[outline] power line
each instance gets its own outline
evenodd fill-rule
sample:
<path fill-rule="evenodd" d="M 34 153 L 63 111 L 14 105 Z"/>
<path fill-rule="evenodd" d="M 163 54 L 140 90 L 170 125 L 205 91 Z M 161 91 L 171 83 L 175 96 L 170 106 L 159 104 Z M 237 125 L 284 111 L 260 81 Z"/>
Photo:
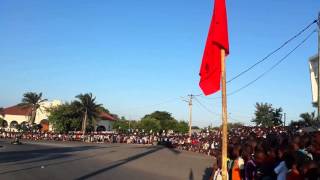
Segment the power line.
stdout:
<path fill-rule="evenodd" d="M 318 21 L 316 20 L 313 21 L 313 22 L 308 25 L 300 31 L 295 35 L 285 42 L 279 47 L 268 54 L 263 58 L 257 62 L 235 76 L 231 78 L 231 79 L 226 82 L 229 83 L 233 81 L 246 73 L 252 69 L 256 66 L 268 59 L 270 57 L 284 47 L 299 36 L 307 30 L 314 24 Z"/>
<path fill-rule="evenodd" d="M 240 88 L 232 92 L 227 94 L 227 96 L 230 96 L 235 94 L 239 92 L 248 87 L 263 77 L 270 72 L 275 68 L 282 62 L 285 60 L 295 51 L 311 37 L 316 31 L 317 30 L 314 30 L 304 39 L 288 53 L 285 56 L 279 60 L 272 66 L 267 70 L 261 74 L 256 78 Z M 221 97 L 216 97 L 214 98 L 206 98 L 209 99 L 221 99 Z"/>
<path fill-rule="evenodd" d="M 220 113 L 216 113 L 212 111 L 206 106 L 202 103 L 201 104 L 200 100 L 197 99 L 199 98 L 194 98 L 199 105 L 204 109 L 210 113 L 214 115 L 219 115 L 219 116 L 223 115 Z M 228 116 L 228 119 L 232 119 L 230 120 L 241 122 L 240 120 L 235 119 L 230 116 L 230 113 Z"/>
<path fill-rule="evenodd" d="M 315 34 L 316 30 L 314 30 L 293 49 L 282 58 L 278 61 L 272 66 L 267 70 L 260 75 L 255 79 L 248 83 L 242 87 L 228 94 L 228 96 L 233 95 L 237 93 L 251 85 L 263 77 L 268 73 L 272 71 L 275 68 L 282 62 L 285 60 L 296 50 L 310 38 L 313 34 L 314 32 Z"/>
<path fill-rule="evenodd" d="M 222 115 L 220 113 L 216 113 L 212 111 L 198 100 L 198 98 L 194 98 L 199 105 L 204 109 L 210 113 L 213 114 L 218 115 Z"/>

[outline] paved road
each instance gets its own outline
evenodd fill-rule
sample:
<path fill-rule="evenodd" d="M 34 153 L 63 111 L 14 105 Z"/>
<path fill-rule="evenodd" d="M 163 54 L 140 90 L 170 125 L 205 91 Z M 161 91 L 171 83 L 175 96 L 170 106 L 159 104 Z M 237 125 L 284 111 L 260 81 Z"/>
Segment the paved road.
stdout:
<path fill-rule="evenodd" d="M 92 144 L 76 142 L 33 142 L 27 141 L 22 145 L 11 145 L 8 141 L 0 140 L 0 170 L 0 179 L 8 180 L 15 179 L 31 180 L 72 179 L 78 180 L 87 179 L 94 179 L 123 180 L 127 179 L 134 180 L 197 180 L 208 179 L 208 176 L 212 162 L 211 158 L 207 156 L 195 153 L 187 152 L 182 152 L 172 149 L 168 149 L 161 146 L 151 146 L 118 144 Z"/>

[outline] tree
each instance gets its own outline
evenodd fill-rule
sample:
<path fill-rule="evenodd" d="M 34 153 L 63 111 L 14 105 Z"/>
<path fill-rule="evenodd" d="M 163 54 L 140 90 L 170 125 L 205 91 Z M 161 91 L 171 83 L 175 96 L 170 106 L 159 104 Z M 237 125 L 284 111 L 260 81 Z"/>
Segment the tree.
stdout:
<path fill-rule="evenodd" d="M 149 117 L 150 118 L 145 118 L 142 120 L 141 120 L 140 124 L 141 122 L 141 128 L 145 130 L 146 132 L 150 132 L 152 129 L 152 132 L 159 132 L 161 128 L 160 123 L 161 122 L 153 118 Z"/>
<path fill-rule="evenodd" d="M 160 122 L 160 130 L 174 130 L 177 123 L 177 121 L 173 118 L 171 114 L 165 111 L 156 111 L 150 114 L 145 115 L 141 120 L 141 121 L 145 119 L 154 119 Z"/>
<path fill-rule="evenodd" d="M 240 122 L 237 122 L 233 123 L 228 123 L 227 127 L 228 125 L 228 129 L 237 128 L 245 126 L 244 125 L 244 124 Z"/>
<path fill-rule="evenodd" d="M 302 121 L 303 122 L 307 125 L 305 126 L 312 126 L 317 121 L 317 117 L 315 116 L 315 112 L 312 112 L 310 113 L 307 112 L 305 113 L 300 114 L 300 117 Z"/>
<path fill-rule="evenodd" d="M 197 126 L 191 126 L 191 129 L 199 130 L 200 128 Z"/>
<path fill-rule="evenodd" d="M 106 108 L 102 106 L 101 106 L 99 107 L 98 108 L 99 112 L 105 112 L 109 114 L 110 114 L 110 111 Z"/>
<path fill-rule="evenodd" d="M 77 130 L 81 130 L 81 124 L 82 120 L 81 113 L 79 113 L 79 110 L 76 104 L 77 103 L 71 102 L 73 103 L 65 103 L 63 104 L 49 109 L 50 114 L 48 118 L 49 122 L 53 125 L 53 129 L 58 132 L 65 132 Z"/>
<path fill-rule="evenodd" d="M 101 108 L 102 105 L 100 104 L 96 104 L 96 97 L 93 97 L 92 93 L 87 93 L 85 94 L 80 94 L 75 97 L 78 99 L 78 100 L 74 102 L 78 108 L 79 111 L 82 115 L 83 120 L 82 125 L 82 129 L 83 133 L 85 133 L 87 126 L 88 123 L 91 126 L 95 127 L 97 118 L 98 118 Z"/>
<path fill-rule="evenodd" d="M 175 132 L 182 133 L 183 134 L 188 133 L 189 129 L 189 127 L 188 123 L 184 121 L 179 121 L 181 122 L 178 122 Z"/>
<path fill-rule="evenodd" d="M 255 114 L 255 118 L 251 121 L 256 123 L 256 125 L 266 127 L 277 126 L 282 124 L 282 108 L 274 108 L 273 109 L 272 104 L 264 103 L 256 103 L 255 107 L 256 109 Z"/>
<path fill-rule="evenodd" d="M 0 127 L 2 128 L 6 128 L 8 125 L 7 121 L 4 119 L 0 117 Z"/>
<path fill-rule="evenodd" d="M 4 116 L 4 108 L 0 107 L 0 115 L 3 116 Z"/>
<path fill-rule="evenodd" d="M 129 128 L 129 121 L 125 120 L 120 120 L 122 119 L 115 121 L 113 124 L 113 129 L 119 131 L 123 132 L 127 132 L 127 131 Z"/>
<path fill-rule="evenodd" d="M 300 127 L 305 127 L 312 126 L 316 125 L 319 122 L 316 117 L 315 112 L 308 113 L 310 112 L 306 112 L 301 114 L 300 115 L 300 119 L 296 121 L 291 121 L 290 125 L 289 126 L 293 127 L 291 128 Z"/>
<path fill-rule="evenodd" d="M 48 100 L 46 99 L 42 99 L 42 93 L 36 94 L 38 93 L 32 92 L 28 92 L 23 95 L 23 97 L 22 101 L 19 105 L 25 108 L 27 108 L 31 107 L 31 117 L 29 123 L 32 124 L 35 122 L 36 117 L 36 113 L 39 108 L 40 108 L 42 103 Z"/>

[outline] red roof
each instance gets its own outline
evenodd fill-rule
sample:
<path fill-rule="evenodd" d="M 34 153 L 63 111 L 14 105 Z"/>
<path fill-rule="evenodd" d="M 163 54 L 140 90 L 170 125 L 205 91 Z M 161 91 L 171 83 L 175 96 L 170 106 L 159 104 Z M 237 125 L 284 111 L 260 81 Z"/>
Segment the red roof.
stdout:
<path fill-rule="evenodd" d="M 6 115 L 15 115 L 30 116 L 31 114 L 32 108 L 30 107 L 24 107 L 16 105 L 17 106 L 14 106 L 3 109 L 3 114 Z"/>
<path fill-rule="evenodd" d="M 117 120 L 109 114 L 105 112 L 101 112 L 100 115 L 101 120 L 105 120 L 114 121 Z"/>

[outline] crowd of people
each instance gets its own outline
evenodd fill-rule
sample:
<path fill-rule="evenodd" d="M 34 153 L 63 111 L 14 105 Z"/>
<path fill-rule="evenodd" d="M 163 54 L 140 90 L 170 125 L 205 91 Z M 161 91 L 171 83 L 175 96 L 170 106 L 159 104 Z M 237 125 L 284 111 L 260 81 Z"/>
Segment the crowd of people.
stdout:
<path fill-rule="evenodd" d="M 37 141 L 41 140 L 52 141 L 83 141 L 93 143 L 116 143 L 139 144 L 153 144 L 153 142 L 157 142 L 158 141 L 157 136 L 149 135 L 144 135 L 137 133 L 131 134 L 111 133 L 113 132 L 88 133 L 84 134 L 81 132 L 60 133 L 46 132 L 42 133 L 40 132 L 34 133 L 36 132 L 26 132 L 22 133 L 18 132 L 12 132 L 2 131 L 4 132 L 0 133 L 0 138 L 11 139 L 19 138 L 20 139 Z"/>
<path fill-rule="evenodd" d="M 283 127 L 264 128 L 258 127 L 238 127 L 229 130 L 228 151 L 228 175 L 230 180 L 271 180 L 275 179 L 280 180 L 320 180 L 320 131 L 310 132 L 298 131 Z M 209 132 L 204 132 L 193 136 L 193 138 L 183 137 L 174 140 L 175 146 L 180 149 L 194 151 L 204 153 L 215 156 L 217 160 L 213 179 L 221 179 L 221 134 L 219 130 Z"/>
<path fill-rule="evenodd" d="M 320 131 L 312 132 L 307 132 L 299 131 L 282 126 L 269 128 L 243 126 L 230 129 L 228 139 L 228 175 L 230 180 L 270 180 L 274 179 L 283 180 L 298 180 L 302 179 L 313 180 L 320 180 Z M 116 143 L 139 144 L 157 144 L 161 143 L 180 150 L 197 152 L 216 157 L 217 160 L 213 177 L 217 180 L 221 177 L 221 130 L 216 130 L 204 131 L 197 133 L 193 133 L 192 138 L 187 135 L 175 134 L 150 134 L 134 132 L 135 133 L 115 133 L 111 132 L 82 134 L 81 132 L 71 132 L 67 134 L 52 133 L 48 132 L 44 133 L 28 133 L 4 132 L 0 133 L 0 138 L 14 138 L 18 137 L 22 139 L 33 140 L 70 141 L 83 141 L 95 143 Z"/>

